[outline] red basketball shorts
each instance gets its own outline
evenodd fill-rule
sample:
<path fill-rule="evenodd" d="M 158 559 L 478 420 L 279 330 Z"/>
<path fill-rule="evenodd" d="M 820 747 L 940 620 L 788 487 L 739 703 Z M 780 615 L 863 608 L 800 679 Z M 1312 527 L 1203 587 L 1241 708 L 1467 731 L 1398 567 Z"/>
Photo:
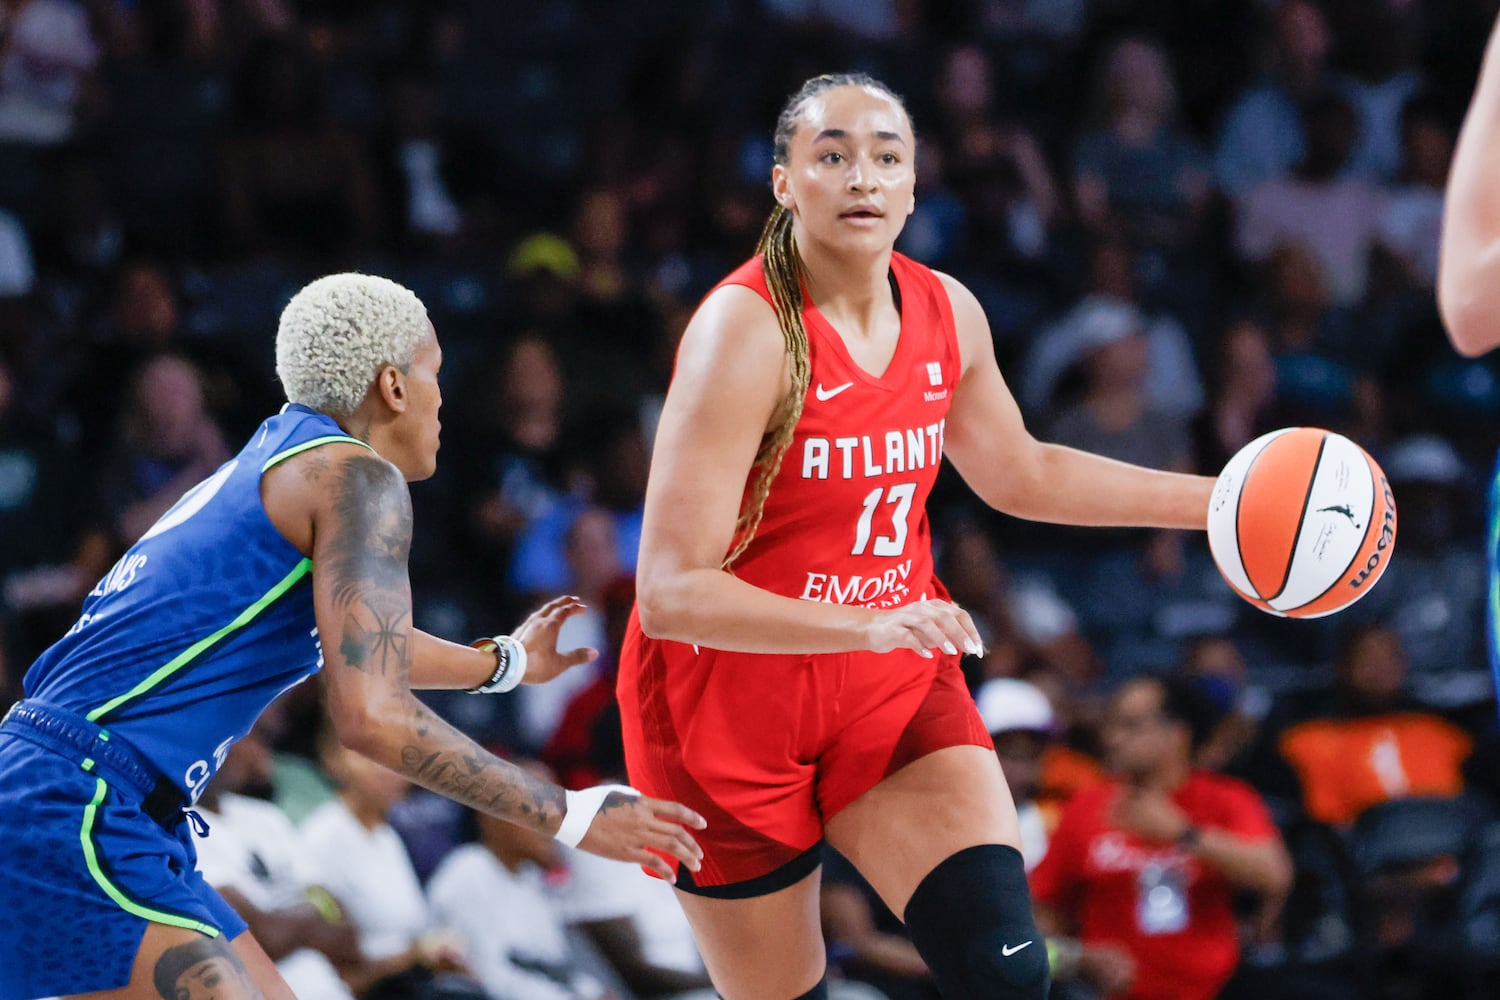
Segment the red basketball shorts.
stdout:
<path fill-rule="evenodd" d="M 808 655 L 734 653 L 645 637 L 633 613 L 622 650 L 618 684 L 627 767 L 631 784 L 647 795 L 688 805 L 706 818 L 708 829 L 694 833 L 706 853 L 699 873 L 679 872 L 679 888 L 705 895 L 735 898 L 767 894 L 796 881 L 816 867 L 824 822 L 891 773 L 936 750 L 961 745 L 992 746 L 960 671 L 958 657 L 924 658 L 909 650 Z"/>

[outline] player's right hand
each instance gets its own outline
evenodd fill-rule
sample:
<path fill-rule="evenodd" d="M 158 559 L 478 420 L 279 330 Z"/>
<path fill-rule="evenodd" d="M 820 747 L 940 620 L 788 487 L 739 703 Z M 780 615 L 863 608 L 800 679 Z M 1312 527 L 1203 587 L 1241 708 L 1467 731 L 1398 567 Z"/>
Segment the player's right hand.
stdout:
<path fill-rule="evenodd" d="M 534 612 L 512 633 L 512 637 L 523 644 L 526 650 L 527 668 L 522 682 L 533 684 L 545 683 L 572 667 L 593 661 L 599 653 L 588 646 L 559 652 L 558 639 L 561 629 L 567 620 L 584 611 L 586 607 L 580 598 L 568 594 L 552 600 Z"/>
<path fill-rule="evenodd" d="M 970 614 L 949 601 L 930 599 L 876 612 L 874 619 L 866 629 L 867 648 L 876 652 L 888 652 L 895 649 L 912 649 L 930 658 L 937 650 L 954 656 L 962 652 L 981 656 L 983 649 L 982 641 Z"/>
<path fill-rule="evenodd" d="M 706 828 L 706 821 L 694 811 L 680 804 L 613 791 L 598 809 L 578 847 L 607 858 L 639 864 L 671 883 L 675 883 L 674 870 L 661 855 L 673 857 L 693 871 L 700 870 L 703 851 L 686 828 L 701 829 Z"/>

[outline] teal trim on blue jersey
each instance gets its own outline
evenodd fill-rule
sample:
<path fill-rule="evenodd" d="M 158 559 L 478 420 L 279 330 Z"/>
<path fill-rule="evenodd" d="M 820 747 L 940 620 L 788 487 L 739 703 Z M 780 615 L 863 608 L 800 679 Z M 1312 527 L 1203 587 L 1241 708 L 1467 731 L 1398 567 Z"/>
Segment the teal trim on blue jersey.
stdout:
<path fill-rule="evenodd" d="M 274 455 L 263 464 L 261 470 L 262 474 L 279 463 L 304 451 L 330 443 L 342 442 L 356 444 L 374 451 L 367 443 L 353 437 L 345 435 L 328 435 L 312 439 L 287 449 Z"/>
<path fill-rule="evenodd" d="M 95 722 L 122 705 L 146 693 L 183 668 L 230 633 L 247 625 L 311 571 L 312 560 L 304 557 L 289 573 L 266 593 L 227 624 L 211 634 L 195 642 L 144 679 L 133 688 L 89 712 L 86 716 L 87 721 Z"/>
<path fill-rule="evenodd" d="M 1490 616 L 1491 642 L 1497 654 L 1500 655 L 1500 566 L 1490 573 Z"/>
<path fill-rule="evenodd" d="M 1491 485 L 1489 513 L 1490 517 L 1489 536 L 1489 554 L 1495 558 L 1500 558 L 1500 462 L 1497 462 L 1494 478 Z"/>
<path fill-rule="evenodd" d="M 1487 610 L 1487 629 L 1488 649 L 1492 675 L 1498 690 L 1500 690 L 1500 461 L 1497 461 L 1489 494 L 1489 525 L 1486 554 L 1488 566 L 1489 599 Z"/>
<path fill-rule="evenodd" d="M 80 839 L 87 866 L 94 880 L 110 899 L 127 912 L 148 921 L 196 931 L 212 938 L 218 937 L 220 933 L 218 929 L 195 919 L 150 908 L 132 900 L 110 880 L 99 861 L 98 854 L 92 837 L 98 810 L 108 792 L 108 784 L 101 778 L 96 778 L 96 789 L 92 801 L 85 807 Z"/>

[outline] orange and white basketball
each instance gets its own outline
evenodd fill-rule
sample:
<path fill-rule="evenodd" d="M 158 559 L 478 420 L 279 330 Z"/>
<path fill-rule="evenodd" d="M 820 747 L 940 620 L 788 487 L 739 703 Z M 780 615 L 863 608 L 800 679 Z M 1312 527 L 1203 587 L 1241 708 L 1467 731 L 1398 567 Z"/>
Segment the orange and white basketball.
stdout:
<path fill-rule="evenodd" d="M 1344 436 L 1317 428 L 1288 428 L 1267 433 L 1242 448 L 1228 463 L 1216 481 L 1208 516 L 1208 542 L 1222 576 L 1241 597 L 1268 613 L 1295 618 L 1316 618 L 1342 610 L 1370 591 L 1390 563 L 1398 525 L 1394 497 L 1384 473 L 1370 455 Z"/>

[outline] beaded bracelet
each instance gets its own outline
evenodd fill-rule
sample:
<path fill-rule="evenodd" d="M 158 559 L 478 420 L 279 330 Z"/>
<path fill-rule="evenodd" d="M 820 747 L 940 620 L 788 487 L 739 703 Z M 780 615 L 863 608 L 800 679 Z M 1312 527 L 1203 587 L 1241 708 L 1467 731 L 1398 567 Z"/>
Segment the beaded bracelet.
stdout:
<path fill-rule="evenodd" d="M 524 645 L 509 635 L 499 635 L 476 640 L 470 645 L 474 648 L 493 653 L 496 657 L 496 668 L 488 680 L 468 690 L 469 694 L 508 693 L 519 685 L 524 677 L 527 666 L 527 654 Z"/>

